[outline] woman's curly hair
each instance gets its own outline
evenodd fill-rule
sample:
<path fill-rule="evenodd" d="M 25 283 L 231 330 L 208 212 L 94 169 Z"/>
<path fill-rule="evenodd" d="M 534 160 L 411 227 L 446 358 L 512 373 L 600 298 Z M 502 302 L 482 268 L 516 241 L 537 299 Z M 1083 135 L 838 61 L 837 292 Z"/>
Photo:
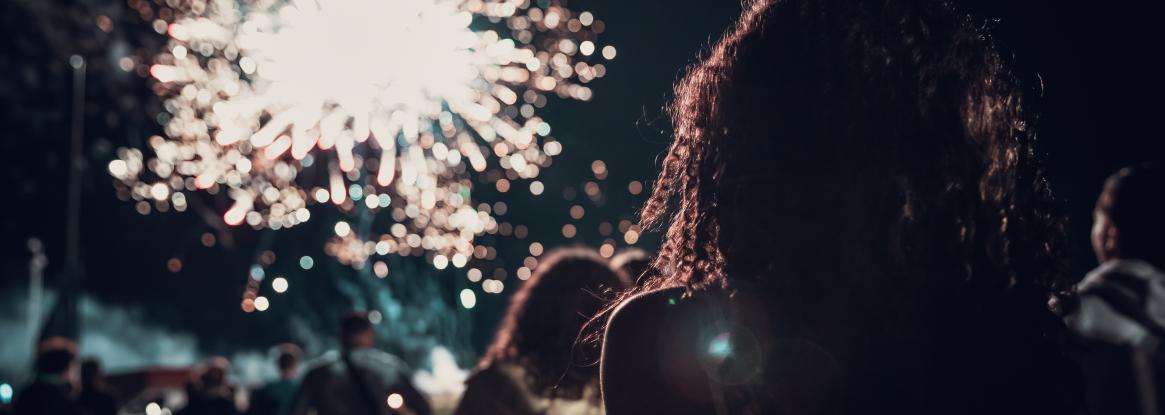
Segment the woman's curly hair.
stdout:
<path fill-rule="evenodd" d="M 643 291 L 678 285 L 693 290 L 730 287 L 734 281 L 749 281 L 775 290 L 819 288 L 842 281 L 806 281 L 814 267 L 849 267 L 894 275 L 925 275 L 929 287 L 989 294 L 1018 286 L 1050 289 L 1060 276 L 1063 226 L 1040 165 L 1036 145 L 1034 106 L 1042 89 L 1038 78 L 1016 75 L 987 24 L 943 2 L 872 0 L 757 0 L 747 4 L 741 19 L 677 85 L 670 111 L 675 137 L 641 217 L 644 228 L 661 228 L 667 232 Z"/>
<path fill-rule="evenodd" d="M 580 332 L 589 319 L 624 286 L 619 276 L 608 266 L 607 261 L 591 248 L 572 247 L 556 249 L 544 255 L 532 275 L 511 298 L 509 306 L 491 344 L 477 365 L 480 370 L 501 363 L 511 363 L 522 367 L 528 375 L 532 390 L 545 396 L 561 396 L 577 398 L 584 386 L 597 379 L 597 370 L 592 361 L 597 352 L 585 349 L 588 345 L 576 345 Z"/>

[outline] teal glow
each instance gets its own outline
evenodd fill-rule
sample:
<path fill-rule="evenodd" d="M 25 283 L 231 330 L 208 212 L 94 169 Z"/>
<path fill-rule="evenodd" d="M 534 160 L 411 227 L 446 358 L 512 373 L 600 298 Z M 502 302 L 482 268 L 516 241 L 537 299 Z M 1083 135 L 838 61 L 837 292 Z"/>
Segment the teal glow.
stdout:
<path fill-rule="evenodd" d="M 250 270 L 249 274 L 252 279 L 257 281 L 261 281 L 265 276 L 265 272 L 261 266 L 257 265 L 253 265 Z"/>
<path fill-rule="evenodd" d="M 360 201 L 363 197 L 363 189 L 357 184 L 351 184 L 349 188 L 349 193 L 351 198 L 355 201 Z"/>
<path fill-rule="evenodd" d="M 300 258 L 299 263 L 300 267 L 305 270 L 311 269 L 314 265 L 314 261 L 312 257 L 305 255 Z"/>
<path fill-rule="evenodd" d="M 710 343 L 708 349 L 708 353 L 713 356 L 719 358 L 724 358 L 728 356 L 732 353 L 732 345 L 728 333 L 723 333 L 716 336 Z"/>
<path fill-rule="evenodd" d="M 0 384 L 0 403 L 9 404 L 12 400 L 14 392 L 12 387 L 9 383 Z"/>

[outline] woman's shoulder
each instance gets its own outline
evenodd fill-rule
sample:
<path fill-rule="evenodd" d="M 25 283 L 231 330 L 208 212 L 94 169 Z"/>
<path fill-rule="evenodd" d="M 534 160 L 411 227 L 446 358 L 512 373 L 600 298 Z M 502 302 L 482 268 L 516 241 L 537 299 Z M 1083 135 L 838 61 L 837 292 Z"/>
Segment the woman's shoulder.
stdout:
<path fill-rule="evenodd" d="M 600 373 L 600 381 L 608 413 L 637 413 L 641 414 L 672 413 L 701 413 L 709 404 L 707 371 L 699 357 L 699 350 L 703 344 L 700 331 L 702 316 L 709 316 L 709 294 L 688 295 L 683 288 L 666 288 L 638 294 L 626 300 L 615 309 L 607 325 L 603 346 Z"/>
<path fill-rule="evenodd" d="M 635 295 L 625 300 L 615 308 L 607 323 L 606 340 L 626 334 L 639 340 L 652 336 L 667 338 L 704 326 L 721 323 L 734 324 L 727 322 L 741 316 L 744 309 L 751 309 L 749 303 L 719 290 L 691 292 L 681 287 L 673 287 L 654 290 Z"/>
<path fill-rule="evenodd" d="M 628 324 L 643 319 L 657 317 L 659 311 L 664 311 L 677 305 L 684 299 L 684 289 L 677 287 L 660 289 L 641 293 L 625 300 L 615 308 L 607 326 Z"/>

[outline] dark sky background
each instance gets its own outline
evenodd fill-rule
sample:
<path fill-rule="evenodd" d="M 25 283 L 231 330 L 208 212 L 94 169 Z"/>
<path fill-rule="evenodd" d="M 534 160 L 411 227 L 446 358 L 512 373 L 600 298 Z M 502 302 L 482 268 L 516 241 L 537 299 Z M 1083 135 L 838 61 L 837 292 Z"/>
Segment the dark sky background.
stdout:
<path fill-rule="evenodd" d="M 0 2 L 0 166 L 4 212 L 0 218 L 0 290 L 5 301 L 27 290 L 28 238 L 41 238 L 47 247 L 50 283 L 63 269 L 70 79 L 66 57 L 79 52 L 91 60 L 85 118 L 87 167 L 83 186 L 82 247 L 85 292 L 100 301 L 142 309 L 152 323 L 196 334 L 203 350 L 220 353 L 239 348 L 263 347 L 293 337 L 287 321 L 292 312 L 312 314 L 308 321 L 324 331 L 329 317 L 353 306 L 352 299 L 334 281 L 361 277 L 324 256 L 320 249 L 337 215 L 324 209 L 314 209 L 311 223 L 271 235 L 249 230 L 234 231 L 234 246 L 202 247 L 198 237 L 211 229 L 193 212 L 138 215 L 130 202 L 119 201 L 104 167 L 118 146 L 137 146 L 158 129 L 151 119 L 159 109 L 144 77 L 122 73 L 107 61 L 118 52 L 109 45 L 126 43 L 132 50 L 155 48 L 163 40 L 130 14 L 124 1 L 15 1 Z M 548 191 L 537 199 L 524 192 L 474 194 L 483 201 L 505 200 L 510 207 L 505 219 L 529 225 L 532 235 L 525 241 L 497 241 L 501 266 L 512 272 L 525 256 L 525 245 L 536 239 L 549 246 L 583 242 L 597 247 L 604 239 L 596 230 L 599 222 L 632 219 L 643 199 L 626 192 L 629 180 L 650 182 L 668 140 L 668 124 L 661 111 L 681 70 L 735 18 L 741 8 L 736 0 L 573 0 L 569 4 L 575 11 L 590 10 L 607 24 L 601 41 L 618 46 L 618 56 L 608 67 L 608 76 L 593 83 L 595 98 L 588 103 L 553 100 L 542 113 L 567 149 L 541 177 Z M 1097 3 L 975 1 L 980 12 L 997 17 L 1003 39 L 1018 57 L 1021 69 L 1040 73 L 1048 86 L 1041 137 L 1054 187 L 1072 220 L 1073 274 L 1080 275 L 1095 263 L 1086 247 L 1091 206 L 1103 178 L 1117 168 L 1136 161 L 1160 160 L 1162 76 L 1159 14 L 1138 2 Z M 428 300 L 449 305 L 468 329 L 458 331 L 468 350 L 481 350 L 517 281 L 512 276 L 503 295 L 478 294 L 479 306 L 468 312 L 455 306 L 456 292 L 469 285 L 462 270 L 426 271 L 415 262 L 395 260 L 394 273 L 384 284 L 399 284 L 397 268 L 410 278 L 431 278 L 438 288 Z M 273 249 L 278 258 L 270 269 L 292 280 L 292 289 L 284 297 L 273 298 L 271 311 L 246 315 L 238 307 L 247 272 L 261 247 Z M 561 196 L 568 187 L 580 192 L 594 160 L 605 160 L 611 175 L 601 182 L 605 197 L 601 204 L 587 202 L 579 237 L 567 241 L 559 231 L 574 203 Z M 108 34 L 96 29 L 95 14 L 113 15 L 115 26 Z M 317 265 L 309 272 L 294 267 L 301 255 L 313 255 Z M 169 258 L 181 258 L 185 267 L 176 274 L 165 269 Z"/>

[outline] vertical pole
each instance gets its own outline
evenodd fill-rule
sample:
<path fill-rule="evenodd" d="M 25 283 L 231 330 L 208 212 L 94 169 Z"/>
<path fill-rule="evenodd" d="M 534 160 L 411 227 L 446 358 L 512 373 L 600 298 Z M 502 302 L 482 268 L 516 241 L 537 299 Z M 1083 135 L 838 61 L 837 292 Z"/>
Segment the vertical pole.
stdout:
<path fill-rule="evenodd" d="M 43 299 L 43 271 L 47 264 L 47 258 L 43 252 L 43 243 L 37 238 L 30 238 L 27 243 L 31 256 L 29 263 L 29 274 L 30 282 L 29 289 L 27 325 L 28 331 L 28 341 L 32 348 L 35 349 L 41 322 Z"/>
<path fill-rule="evenodd" d="M 70 171 L 68 187 L 68 199 L 66 253 L 67 266 L 70 272 L 75 271 L 78 264 L 79 244 L 79 220 L 81 197 L 81 183 L 84 160 L 83 155 L 83 134 L 85 86 L 85 59 L 79 55 L 73 55 L 70 59 L 70 64 L 73 69 L 74 79 L 71 126 L 70 155 Z"/>
<path fill-rule="evenodd" d="M 80 228 L 81 195 L 84 164 L 83 143 L 86 79 L 86 61 L 81 55 L 72 55 L 68 61 L 73 70 L 73 92 L 70 145 L 70 171 L 68 187 L 68 196 L 65 261 L 66 261 L 65 279 L 62 284 L 60 300 L 65 308 L 62 323 L 66 334 L 75 338 L 79 335 L 79 319 L 77 305 L 81 284 L 80 246 L 79 248 Z"/>

